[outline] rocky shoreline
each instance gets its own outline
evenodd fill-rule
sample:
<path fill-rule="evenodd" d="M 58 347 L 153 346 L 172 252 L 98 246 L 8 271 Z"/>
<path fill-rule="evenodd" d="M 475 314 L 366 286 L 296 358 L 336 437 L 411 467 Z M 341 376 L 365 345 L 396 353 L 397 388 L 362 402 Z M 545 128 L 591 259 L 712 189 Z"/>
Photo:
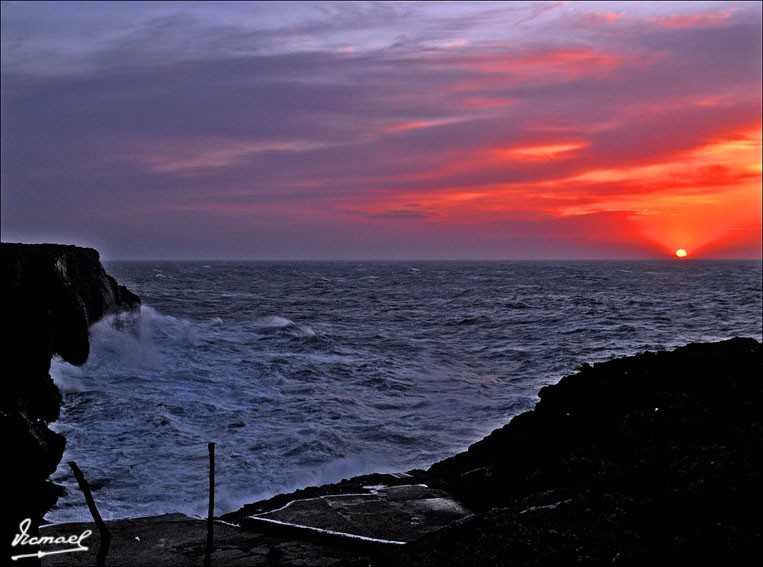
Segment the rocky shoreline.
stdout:
<path fill-rule="evenodd" d="M 3 498 L 2 530 L 5 550 L 23 518 L 31 518 L 34 533 L 44 515 L 58 500 L 61 489 L 48 480 L 60 461 L 66 440 L 47 426 L 58 418 L 62 401 L 61 394 L 49 375 L 51 357 L 57 355 L 71 364 L 80 365 L 86 361 L 89 353 L 89 327 L 106 315 L 140 307 L 140 299 L 105 273 L 96 250 L 64 245 L 0 243 L 2 322 L 3 337 L 2 346 L 3 374 L 0 401 L 0 421 L 7 491 Z"/>
<path fill-rule="evenodd" d="M 424 470 L 360 476 L 330 485 L 311 487 L 251 504 L 218 519 L 212 565 L 425 565 L 676 565 L 757 565 L 763 557 L 763 524 L 759 510 L 763 497 L 763 355 L 760 342 L 744 337 L 715 343 L 691 344 L 669 352 L 645 353 L 588 366 L 541 391 L 535 409 L 519 415 L 468 450 Z M 202 564 L 204 521 L 177 515 L 108 522 L 118 541 L 106 561 L 121 565 Z M 91 564 L 98 546 L 96 535 L 90 556 L 44 558 L 44 565 Z M 466 512 L 455 515 L 428 517 L 421 506 L 440 512 L 449 500 Z M 419 534 L 406 542 L 384 540 L 375 536 L 406 532 L 408 522 Z M 392 507 L 378 494 L 396 489 L 420 494 L 396 499 Z M 51 526 L 51 533 L 70 534 L 93 524 Z M 337 512 L 346 524 L 339 533 L 334 527 Z M 276 526 L 254 520 L 276 518 Z"/>
<path fill-rule="evenodd" d="M 763 521 L 759 510 L 763 499 L 763 351 L 758 340 L 737 338 L 717 343 L 691 344 L 669 352 L 645 353 L 580 368 L 579 372 L 539 391 L 540 403 L 460 454 L 397 481 L 372 475 L 274 497 L 223 517 L 229 521 L 245 523 L 247 517 L 281 506 L 293 499 L 354 492 L 371 483 L 422 483 L 448 492 L 475 513 L 403 547 L 368 557 L 377 565 L 535 565 L 604 564 L 627 565 L 664 564 L 758 564 L 763 558 Z"/>
<path fill-rule="evenodd" d="M 763 355 L 760 341 L 749 338 L 736 338 L 716 343 L 690 344 L 670 352 L 644 353 L 583 367 L 540 391 L 538 404 L 463 452 L 423 470 L 357 477 L 334 484 L 307 488 L 254 503 L 218 518 L 212 564 L 241 565 L 529 565 L 759 564 L 763 557 Z M 56 354 L 76 365 L 88 358 L 88 327 L 106 314 L 138 307 L 141 301 L 104 272 L 96 251 L 64 245 L 1 245 L 5 372 L 0 413 L 7 460 L 12 476 L 3 516 L 6 547 L 25 516 L 37 524 L 59 495 L 48 479 L 60 460 L 65 441 L 46 426 L 57 418 L 62 397 L 48 375 L 51 356 Z M 108 521 L 114 539 L 105 563 L 123 565 L 202 564 L 206 524 L 200 519 L 176 515 Z M 42 531 L 57 538 L 92 529 L 88 552 L 45 556 L 44 565 L 92 565 L 100 542 L 93 523 L 46 526 Z"/>

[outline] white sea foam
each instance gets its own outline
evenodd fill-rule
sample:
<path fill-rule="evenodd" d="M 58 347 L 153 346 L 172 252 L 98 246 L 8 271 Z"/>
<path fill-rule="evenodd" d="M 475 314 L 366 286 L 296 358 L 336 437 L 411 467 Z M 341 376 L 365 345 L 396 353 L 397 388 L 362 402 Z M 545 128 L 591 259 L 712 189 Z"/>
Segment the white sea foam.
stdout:
<path fill-rule="evenodd" d="M 142 306 L 139 313 L 126 313 L 109 317 L 95 324 L 91 329 L 91 356 L 89 362 L 90 366 L 110 363 L 107 359 L 115 358 L 124 363 L 155 370 L 161 368 L 161 356 L 156 347 L 154 340 L 154 319 L 159 320 L 155 311 L 149 307 Z"/>
<path fill-rule="evenodd" d="M 291 335 L 297 337 L 306 338 L 313 337 L 317 334 L 310 326 L 298 324 L 291 320 L 280 316 L 266 316 L 256 320 L 254 324 L 256 328 L 264 330 L 273 329 L 283 329 Z"/>
<path fill-rule="evenodd" d="M 57 387 L 64 393 L 84 392 L 88 389 L 81 379 L 78 375 L 81 371 L 77 368 L 65 362 L 58 355 L 51 359 L 50 375 Z"/>
<path fill-rule="evenodd" d="M 96 384 L 87 378 L 97 376 L 102 378 L 112 373 L 129 369 L 140 370 L 158 371 L 165 367 L 165 361 L 158 347 L 158 343 L 170 339 L 171 342 L 192 344 L 196 343 L 196 335 L 189 322 L 160 314 L 153 308 L 143 305 L 138 312 L 128 312 L 106 317 L 90 328 L 90 352 L 87 362 L 79 368 L 67 363 L 59 357 L 52 358 L 50 374 L 57 386 L 65 393 L 90 391 Z"/>
<path fill-rule="evenodd" d="M 267 316 L 259 318 L 255 322 L 255 326 L 259 328 L 265 329 L 270 328 L 280 328 L 296 324 L 289 319 L 283 317 L 277 316 Z"/>

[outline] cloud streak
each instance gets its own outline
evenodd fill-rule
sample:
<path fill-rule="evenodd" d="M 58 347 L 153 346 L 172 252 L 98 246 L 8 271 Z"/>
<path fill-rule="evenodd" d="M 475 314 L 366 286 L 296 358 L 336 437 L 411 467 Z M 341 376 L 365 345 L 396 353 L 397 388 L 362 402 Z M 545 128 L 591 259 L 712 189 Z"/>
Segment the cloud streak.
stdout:
<path fill-rule="evenodd" d="M 551 257 L 555 241 L 559 257 L 645 256 L 695 244 L 723 257 L 723 239 L 735 250 L 754 250 L 760 232 L 761 42 L 760 6 L 753 4 L 685 4 L 680 14 L 654 4 L 587 10 L 585 4 L 313 4 L 307 5 L 231 4 L 215 10 L 196 4 L 142 5 L 114 4 L 112 14 L 83 5 L 57 6 L 58 14 L 48 15 L 31 5 L 3 4 L 2 239 L 36 240 L 61 235 L 100 246 L 116 257 L 502 257 Z M 700 229 L 720 206 L 731 224 L 714 223 L 704 236 Z M 91 42 L 79 40 L 86 26 Z"/>

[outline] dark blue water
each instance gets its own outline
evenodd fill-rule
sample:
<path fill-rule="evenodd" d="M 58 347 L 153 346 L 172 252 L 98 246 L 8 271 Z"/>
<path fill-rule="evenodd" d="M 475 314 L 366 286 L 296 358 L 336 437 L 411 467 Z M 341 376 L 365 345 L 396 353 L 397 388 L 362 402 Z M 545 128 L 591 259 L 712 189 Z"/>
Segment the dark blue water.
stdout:
<path fill-rule="evenodd" d="M 400 471 L 427 465 L 460 451 L 535 403 L 538 389 L 572 372 L 582 364 L 649 350 L 670 349 L 685 343 L 748 336 L 761 340 L 761 262 L 598 261 L 594 262 L 216 263 L 140 262 L 109 263 L 106 270 L 142 297 L 144 306 L 139 316 L 122 316 L 104 321 L 93 327 L 91 359 L 80 369 L 55 361 L 51 373 L 64 392 L 65 408 L 55 428 L 69 439 L 63 462 L 75 459 L 95 487 L 100 510 L 108 518 L 172 512 L 205 513 L 207 483 L 207 441 L 217 442 L 217 513 L 275 493 L 373 471 Z M 89 514 L 66 465 L 59 467 L 54 479 L 72 489 L 47 518 L 56 521 L 88 519 Z"/>

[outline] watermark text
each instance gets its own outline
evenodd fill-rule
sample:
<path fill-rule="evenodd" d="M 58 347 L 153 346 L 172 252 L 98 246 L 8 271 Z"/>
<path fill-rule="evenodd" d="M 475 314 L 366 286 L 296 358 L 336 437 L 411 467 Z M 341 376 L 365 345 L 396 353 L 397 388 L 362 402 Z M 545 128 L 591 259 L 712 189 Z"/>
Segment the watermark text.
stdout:
<path fill-rule="evenodd" d="M 87 551 L 88 547 L 82 545 L 82 541 L 86 539 L 92 535 L 92 531 L 88 529 L 77 535 L 52 537 L 53 536 L 30 536 L 28 532 L 31 525 L 31 519 L 26 518 L 19 525 L 19 533 L 15 535 L 12 543 L 12 547 L 23 546 L 62 545 L 68 545 L 77 546 L 69 548 L 45 551 L 41 550 L 35 553 L 15 555 L 10 558 L 15 561 L 19 559 L 31 557 L 36 557 L 40 558 L 49 555 L 81 551 Z"/>

